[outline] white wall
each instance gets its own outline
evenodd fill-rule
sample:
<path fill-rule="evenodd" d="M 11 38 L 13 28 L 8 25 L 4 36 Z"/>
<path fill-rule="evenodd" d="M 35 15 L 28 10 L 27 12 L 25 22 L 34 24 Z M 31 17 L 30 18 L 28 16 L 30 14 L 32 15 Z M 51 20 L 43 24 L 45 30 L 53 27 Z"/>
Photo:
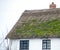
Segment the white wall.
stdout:
<path fill-rule="evenodd" d="M 29 50 L 42 50 L 42 40 L 44 39 L 29 39 Z M 51 38 L 53 39 L 49 38 L 51 39 L 51 50 L 60 50 L 60 39 L 58 38 Z M 10 40 L 11 44 L 10 42 L 11 48 L 10 50 L 19 50 L 20 47 L 20 39 L 16 40 Z M 21 39 L 21 40 L 25 40 L 26 39 Z M 27 38 L 26 40 L 28 40 Z"/>
<path fill-rule="evenodd" d="M 51 50 L 60 50 L 60 39 L 58 38 L 55 39 L 54 37 L 52 40 L 51 38 Z"/>
<path fill-rule="evenodd" d="M 21 40 L 9 40 L 9 44 L 10 42 L 9 46 L 9 50 L 19 50 L 19 41 Z"/>
<path fill-rule="evenodd" d="M 31 39 L 29 42 L 29 50 L 42 50 L 42 39 Z"/>

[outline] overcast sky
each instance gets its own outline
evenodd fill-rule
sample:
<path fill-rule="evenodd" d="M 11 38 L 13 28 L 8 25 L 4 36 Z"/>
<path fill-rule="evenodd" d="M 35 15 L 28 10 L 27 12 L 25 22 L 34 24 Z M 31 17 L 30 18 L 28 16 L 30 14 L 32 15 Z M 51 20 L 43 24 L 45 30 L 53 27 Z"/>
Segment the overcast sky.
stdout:
<path fill-rule="evenodd" d="M 51 4 L 51 2 L 54 2 L 57 6 L 58 9 L 60 6 L 60 1 L 58 0 L 0 0 L 0 39 L 1 39 L 6 36 L 6 34 L 10 31 L 13 26 L 17 21 L 21 15 L 24 10 L 28 10 L 39 9 L 49 9 L 49 4 Z"/>

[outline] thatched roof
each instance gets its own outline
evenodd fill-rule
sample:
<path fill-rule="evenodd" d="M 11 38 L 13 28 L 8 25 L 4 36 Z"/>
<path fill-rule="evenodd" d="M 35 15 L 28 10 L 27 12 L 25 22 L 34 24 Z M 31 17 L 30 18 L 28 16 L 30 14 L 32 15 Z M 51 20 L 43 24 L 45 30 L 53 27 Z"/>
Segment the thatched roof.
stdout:
<path fill-rule="evenodd" d="M 22 15 L 12 29 L 7 35 L 6 38 L 17 39 L 30 38 L 48 38 L 46 37 L 51 38 L 56 38 L 60 37 L 60 27 L 59 29 L 60 23 L 59 25 L 60 17 L 60 8 L 55 8 L 57 9 L 50 9 L 36 10 L 25 10 Z M 55 29 L 55 27 L 56 27 L 56 28 Z M 48 28 L 48 29 L 47 30 L 47 28 Z"/>

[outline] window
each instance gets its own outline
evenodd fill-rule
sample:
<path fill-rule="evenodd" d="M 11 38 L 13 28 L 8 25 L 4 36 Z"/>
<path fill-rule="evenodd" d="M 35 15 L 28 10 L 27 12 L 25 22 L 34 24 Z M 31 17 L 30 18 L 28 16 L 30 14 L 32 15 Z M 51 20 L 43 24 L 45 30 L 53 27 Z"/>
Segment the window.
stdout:
<path fill-rule="evenodd" d="M 29 40 L 21 40 L 20 43 L 20 50 L 29 50 Z"/>
<path fill-rule="evenodd" d="M 42 43 L 42 50 L 50 50 L 51 46 L 51 41 L 49 40 L 43 40 Z"/>

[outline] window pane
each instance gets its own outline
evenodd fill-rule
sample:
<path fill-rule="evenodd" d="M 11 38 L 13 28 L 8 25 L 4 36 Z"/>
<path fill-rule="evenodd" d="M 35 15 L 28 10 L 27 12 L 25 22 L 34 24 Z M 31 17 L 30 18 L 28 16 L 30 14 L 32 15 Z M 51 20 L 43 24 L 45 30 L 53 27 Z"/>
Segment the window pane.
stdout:
<path fill-rule="evenodd" d="M 49 45 L 48 43 L 47 48 L 50 49 L 50 44 Z"/>
<path fill-rule="evenodd" d="M 43 49 L 46 48 L 46 44 L 43 44 L 42 48 L 43 46 Z"/>
<path fill-rule="evenodd" d="M 21 40 L 20 43 L 20 50 L 28 50 L 29 48 L 29 40 Z"/>

